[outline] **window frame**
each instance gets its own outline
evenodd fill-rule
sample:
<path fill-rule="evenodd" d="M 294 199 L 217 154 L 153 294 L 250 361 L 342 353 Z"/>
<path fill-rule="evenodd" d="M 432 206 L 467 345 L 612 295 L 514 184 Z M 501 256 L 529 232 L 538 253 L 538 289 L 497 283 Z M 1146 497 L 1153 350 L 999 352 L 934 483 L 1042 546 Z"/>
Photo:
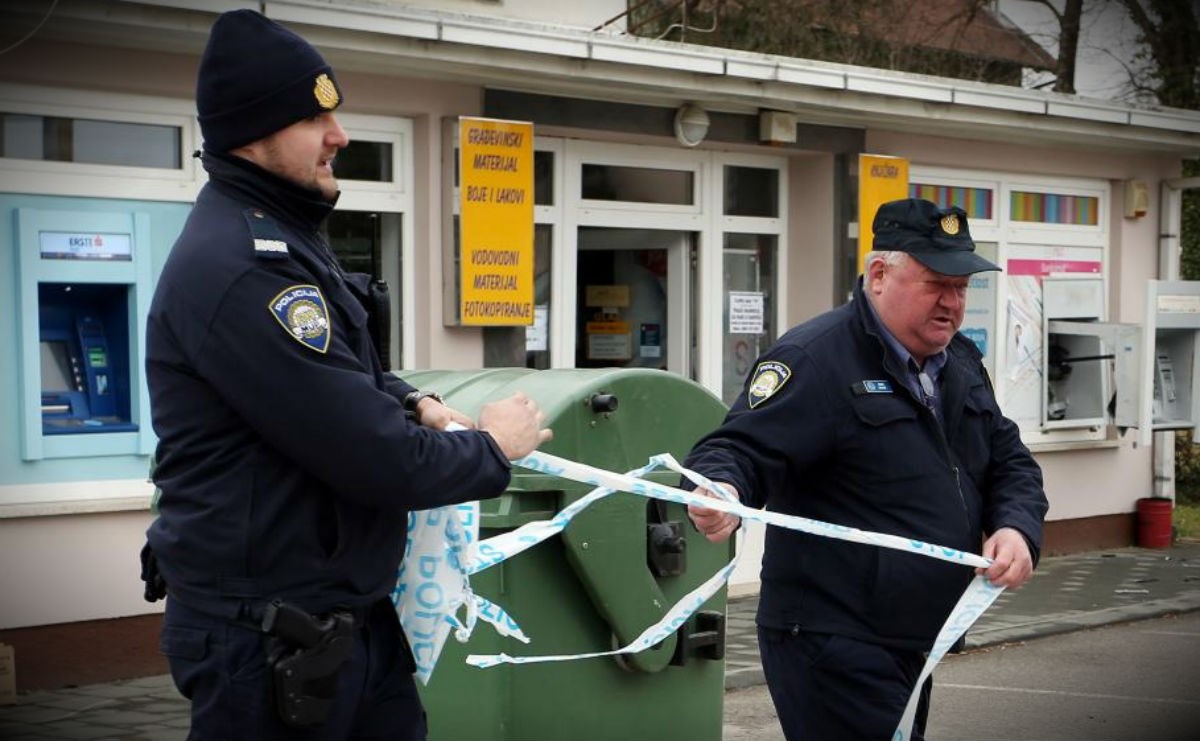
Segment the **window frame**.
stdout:
<path fill-rule="evenodd" d="M 190 101 L 125 94 L 100 93 L 95 91 L 51 89 L 0 83 L 0 95 L 6 113 L 108 122 L 172 126 L 180 130 L 180 168 L 161 168 L 38 160 L 0 156 L 0 192 L 177 202 L 193 202 L 206 177 L 193 153 L 200 148 L 199 127 Z"/>

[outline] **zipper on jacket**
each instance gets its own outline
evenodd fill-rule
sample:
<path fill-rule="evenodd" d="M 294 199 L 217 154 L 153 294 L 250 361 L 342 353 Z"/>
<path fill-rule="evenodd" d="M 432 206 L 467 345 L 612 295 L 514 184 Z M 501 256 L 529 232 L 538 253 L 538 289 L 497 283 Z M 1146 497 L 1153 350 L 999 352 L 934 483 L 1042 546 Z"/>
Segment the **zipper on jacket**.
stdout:
<path fill-rule="evenodd" d="M 960 470 L 958 466 L 951 466 L 955 476 L 956 488 L 960 498 L 960 502 L 963 507 L 964 519 L 969 538 L 971 532 L 969 517 L 969 513 L 961 487 Z"/>
<path fill-rule="evenodd" d="M 959 497 L 964 517 L 964 521 L 969 537 L 970 531 L 969 509 L 966 504 L 965 497 L 962 491 L 960 470 L 958 466 L 953 464 L 954 457 L 946 436 L 945 431 L 934 410 L 926 404 L 920 403 L 926 413 L 937 430 L 938 437 L 946 460 L 949 464 L 955 479 L 955 487 Z"/>

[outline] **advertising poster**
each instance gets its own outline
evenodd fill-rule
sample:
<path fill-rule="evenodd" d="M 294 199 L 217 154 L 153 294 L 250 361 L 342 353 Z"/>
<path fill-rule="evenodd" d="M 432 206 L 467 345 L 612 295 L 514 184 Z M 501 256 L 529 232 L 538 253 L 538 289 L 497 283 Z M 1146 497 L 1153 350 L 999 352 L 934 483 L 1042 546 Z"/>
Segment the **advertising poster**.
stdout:
<path fill-rule="evenodd" d="M 994 340 L 996 336 L 996 314 L 998 273 L 993 271 L 975 273 L 970 277 L 963 323 L 960 330 L 965 336 L 973 341 L 984 356 L 983 361 L 988 373 L 995 377 L 995 366 L 997 351 Z M 998 247 L 996 243 L 978 242 L 976 246 L 976 252 L 989 261 L 996 263 Z"/>
<path fill-rule="evenodd" d="M 534 300 L 534 228 L 533 127 L 531 123 L 459 117 L 461 252 L 460 316 L 463 326 L 527 326 L 535 323 Z"/>
<path fill-rule="evenodd" d="M 1042 278 L 1052 274 L 1101 274 L 1100 249 L 1076 247 L 1022 247 L 1012 249 L 1013 255 L 1005 266 L 1008 290 L 1004 379 L 1004 412 L 1022 428 L 1038 428 L 1041 424 L 1043 344 Z"/>
<path fill-rule="evenodd" d="M 909 162 L 904 158 L 880 155 L 860 154 L 858 171 L 859 177 L 858 271 L 862 272 L 864 257 L 871 251 L 873 240 L 873 232 L 872 227 L 874 216 L 880 205 L 887 202 L 908 197 L 909 185 Z"/>

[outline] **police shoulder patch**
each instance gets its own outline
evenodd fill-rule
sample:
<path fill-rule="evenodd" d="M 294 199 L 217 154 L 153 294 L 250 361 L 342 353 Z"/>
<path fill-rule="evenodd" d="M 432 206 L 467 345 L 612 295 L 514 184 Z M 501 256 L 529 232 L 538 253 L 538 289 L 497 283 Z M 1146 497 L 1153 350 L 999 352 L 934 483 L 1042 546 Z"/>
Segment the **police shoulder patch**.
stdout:
<path fill-rule="evenodd" d="M 755 408 L 777 393 L 793 373 L 788 366 L 777 361 L 765 361 L 758 364 L 747 392 L 748 404 L 751 409 Z"/>
<path fill-rule="evenodd" d="M 289 257 L 288 246 L 282 230 L 274 220 L 258 208 L 248 208 L 243 213 L 249 227 L 253 241 L 256 256 L 261 258 L 276 259 L 285 259 Z"/>
<path fill-rule="evenodd" d="M 331 334 L 331 329 L 326 302 L 318 287 L 306 284 L 292 286 L 279 293 L 270 302 L 268 307 L 274 317 L 292 338 L 309 348 L 323 354 L 327 351 Z"/>

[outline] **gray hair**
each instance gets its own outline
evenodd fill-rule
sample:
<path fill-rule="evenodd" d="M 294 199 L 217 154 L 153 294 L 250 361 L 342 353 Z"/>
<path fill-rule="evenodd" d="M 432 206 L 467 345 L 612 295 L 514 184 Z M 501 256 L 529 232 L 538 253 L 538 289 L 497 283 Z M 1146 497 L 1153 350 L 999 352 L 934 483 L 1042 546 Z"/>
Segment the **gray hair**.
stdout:
<path fill-rule="evenodd" d="M 887 267 L 897 267 L 903 265 L 909 257 L 908 253 L 901 251 L 892 251 L 874 250 L 866 254 L 863 262 L 864 272 L 874 259 L 882 259 Z"/>

